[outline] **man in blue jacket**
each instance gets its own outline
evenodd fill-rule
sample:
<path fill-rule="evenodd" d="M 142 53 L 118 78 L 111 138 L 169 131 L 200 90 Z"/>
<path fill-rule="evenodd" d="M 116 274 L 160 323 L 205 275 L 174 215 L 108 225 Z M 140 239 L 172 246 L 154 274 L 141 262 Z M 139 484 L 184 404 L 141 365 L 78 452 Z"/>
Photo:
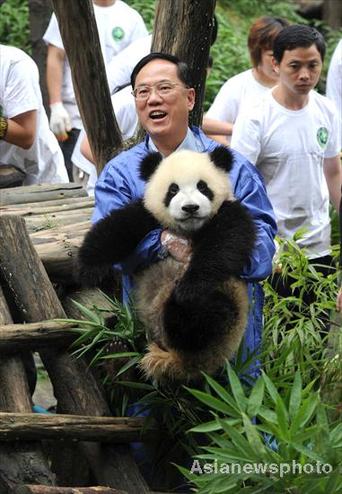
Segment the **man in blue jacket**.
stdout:
<path fill-rule="evenodd" d="M 147 134 L 144 141 L 110 160 L 102 172 L 95 187 L 95 209 L 92 221 L 97 222 L 111 212 L 142 196 L 144 191 L 144 183 L 139 176 L 139 165 L 142 159 L 147 153 L 158 150 L 164 157 L 179 149 L 187 149 L 199 152 L 210 152 L 219 144 L 208 138 L 197 128 L 188 128 L 188 118 L 195 102 L 195 92 L 192 86 L 187 65 L 174 56 L 160 53 L 150 53 L 137 64 L 132 73 L 131 82 L 136 102 L 136 108 L 140 122 Z M 272 258 L 275 250 L 273 239 L 276 232 L 276 225 L 273 211 L 267 196 L 263 182 L 257 170 L 240 153 L 234 152 L 235 161 L 230 177 L 235 196 L 248 209 L 254 220 L 257 233 L 257 242 L 251 259 L 241 275 L 247 281 L 250 300 L 250 312 L 244 340 L 244 355 L 257 352 L 261 341 L 262 323 L 263 293 L 258 281 L 266 278 L 272 272 Z M 167 253 L 180 261 L 187 259 L 191 251 L 182 238 L 172 237 L 166 232 L 158 229 L 150 232 L 139 245 L 134 254 L 126 258 L 120 267 L 123 279 L 123 297 L 126 302 L 132 286 L 132 275 L 137 269 L 157 261 Z M 257 373 L 257 366 L 251 366 L 248 372 L 251 377 L 255 377 Z"/>

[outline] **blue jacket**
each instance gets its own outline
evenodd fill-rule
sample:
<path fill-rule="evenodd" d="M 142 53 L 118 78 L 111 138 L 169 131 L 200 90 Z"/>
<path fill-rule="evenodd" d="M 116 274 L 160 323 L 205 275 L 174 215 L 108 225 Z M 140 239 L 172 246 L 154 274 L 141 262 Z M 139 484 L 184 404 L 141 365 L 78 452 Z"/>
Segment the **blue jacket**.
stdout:
<path fill-rule="evenodd" d="M 235 197 L 248 209 L 254 220 L 257 232 L 257 238 L 256 245 L 249 263 L 240 276 L 248 281 L 248 289 L 250 301 L 250 311 L 244 340 L 243 353 L 256 352 L 261 342 L 262 326 L 263 292 L 257 281 L 265 279 L 272 271 L 272 259 L 275 249 L 273 240 L 276 233 L 276 223 L 272 207 L 266 193 L 262 177 L 254 166 L 238 152 L 234 151 L 234 165 L 230 173 L 230 177 Z M 95 208 L 93 216 L 93 222 L 97 222 L 115 209 L 121 208 L 132 201 L 142 197 L 145 185 L 139 176 L 139 165 L 142 159 L 150 151 L 148 135 L 143 142 L 128 150 L 121 153 L 107 163 L 98 180 L 95 189 Z M 161 230 L 157 229 L 150 232 L 141 242 L 134 253 L 126 258 L 121 265 L 116 267 L 122 271 L 123 279 L 123 297 L 126 301 L 133 284 L 131 275 L 137 269 L 156 261 L 161 250 L 160 236 Z M 204 152 L 210 152 L 219 144 L 208 138 L 198 128 L 192 128 L 192 132 L 201 143 Z M 249 375 L 253 376 L 258 372 L 254 366 L 249 371 Z"/>

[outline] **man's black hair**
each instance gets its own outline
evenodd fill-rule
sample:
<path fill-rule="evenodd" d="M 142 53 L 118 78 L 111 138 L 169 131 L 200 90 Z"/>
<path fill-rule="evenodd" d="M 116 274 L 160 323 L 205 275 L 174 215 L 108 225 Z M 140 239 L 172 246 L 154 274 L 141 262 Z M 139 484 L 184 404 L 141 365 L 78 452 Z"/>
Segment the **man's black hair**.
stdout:
<path fill-rule="evenodd" d="M 304 25 L 290 25 L 279 32 L 274 41 L 273 46 L 273 55 L 277 63 L 280 63 L 286 50 L 293 50 L 297 48 L 308 48 L 315 45 L 321 57 L 322 62 L 324 61 L 325 51 L 326 51 L 324 38 L 318 30 L 312 27 Z"/>
<path fill-rule="evenodd" d="M 177 66 L 177 75 L 180 80 L 188 87 L 192 87 L 192 82 L 190 72 L 188 65 L 184 62 L 180 61 L 180 59 L 174 55 L 158 52 L 152 52 L 144 57 L 137 63 L 132 72 L 131 77 L 131 85 L 134 90 L 135 86 L 135 81 L 138 74 L 142 68 L 150 62 L 154 60 L 165 60 L 171 62 Z"/>

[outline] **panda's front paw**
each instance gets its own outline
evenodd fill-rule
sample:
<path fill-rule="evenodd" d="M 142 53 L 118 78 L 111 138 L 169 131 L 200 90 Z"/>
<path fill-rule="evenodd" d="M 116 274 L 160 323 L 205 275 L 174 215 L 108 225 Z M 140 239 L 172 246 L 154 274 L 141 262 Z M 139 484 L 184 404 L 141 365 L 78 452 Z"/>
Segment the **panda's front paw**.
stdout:
<path fill-rule="evenodd" d="M 87 287 L 98 287 L 103 285 L 104 283 L 107 284 L 109 279 L 113 279 L 113 270 L 111 266 L 105 265 L 95 265 L 89 266 L 81 262 L 79 258 L 74 262 L 73 273 L 74 280 L 82 286 Z"/>

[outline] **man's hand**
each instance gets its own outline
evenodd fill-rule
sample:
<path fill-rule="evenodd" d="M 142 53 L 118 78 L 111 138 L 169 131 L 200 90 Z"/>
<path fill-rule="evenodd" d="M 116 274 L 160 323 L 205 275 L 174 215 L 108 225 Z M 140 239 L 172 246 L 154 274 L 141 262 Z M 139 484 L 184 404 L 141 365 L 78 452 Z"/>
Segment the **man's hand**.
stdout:
<path fill-rule="evenodd" d="M 67 133 L 72 129 L 70 117 L 68 113 L 61 102 L 57 102 L 50 105 L 51 114 L 50 117 L 50 127 L 52 131 L 56 136 L 59 141 L 65 141 L 68 137 Z"/>
<path fill-rule="evenodd" d="M 192 249 L 190 241 L 184 237 L 180 236 L 174 234 L 169 232 L 169 230 L 164 230 L 161 234 L 161 242 L 163 246 L 167 249 L 171 257 L 172 257 L 179 262 L 188 263 L 190 260 L 192 252 Z"/>

